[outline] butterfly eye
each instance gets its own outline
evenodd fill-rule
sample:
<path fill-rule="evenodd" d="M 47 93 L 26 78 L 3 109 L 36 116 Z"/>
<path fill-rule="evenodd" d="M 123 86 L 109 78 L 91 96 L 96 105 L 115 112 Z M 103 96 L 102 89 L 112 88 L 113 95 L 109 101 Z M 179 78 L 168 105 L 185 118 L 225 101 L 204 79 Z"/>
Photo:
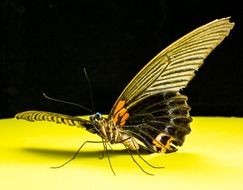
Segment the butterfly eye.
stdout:
<path fill-rule="evenodd" d="M 102 119 L 102 115 L 98 112 L 90 116 L 90 119 L 91 121 L 100 120 Z"/>
<path fill-rule="evenodd" d="M 102 117 L 101 113 L 98 112 L 94 115 L 95 119 L 100 120 Z"/>

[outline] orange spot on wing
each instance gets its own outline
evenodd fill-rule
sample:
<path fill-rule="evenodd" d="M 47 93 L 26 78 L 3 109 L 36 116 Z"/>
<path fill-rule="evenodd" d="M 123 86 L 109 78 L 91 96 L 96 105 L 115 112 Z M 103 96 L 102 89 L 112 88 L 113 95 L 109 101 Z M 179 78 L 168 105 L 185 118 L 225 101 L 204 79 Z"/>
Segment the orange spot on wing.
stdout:
<path fill-rule="evenodd" d="M 116 113 L 123 108 L 125 104 L 125 100 L 120 100 L 117 105 L 114 111 L 114 114 L 118 114 Z"/>
<path fill-rule="evenodd" d="M 129 113 L 126 112 L 122 117 L 121 122 L 122 123 L 126 121 L 129 117 Z"/>
<path fill-rule="evenodd" d="M 113 121 L 115 125 L 116 125 L 116 124 L 118 120 L 118 114 L 117 114 L 113 117 Z"/>
<path fill-rule="evenodd" d="M 121 126 L 125 125 L 126 121 L 122 122 L 120 122 L 120 126 Z"/>
<path fill-rule="evenodd" d="M 120 121 L 119 125 L 125 125 L 126 121 L 129 117 L 129 112 L 128 114 L 126 108 L 124 108 L 125 104 L 125 100 L 120 100 L 117 105 L 114 111 L 114 115 L 113 120 L 114 124 L 116 125 L 118 121 Z"/>
<path fill-rule="evenodd" d="M 118 112 L 119 114 L 119 116 L 123 116 L 126 112 L 126 110 L 127 109 L 123 108 Z"/>

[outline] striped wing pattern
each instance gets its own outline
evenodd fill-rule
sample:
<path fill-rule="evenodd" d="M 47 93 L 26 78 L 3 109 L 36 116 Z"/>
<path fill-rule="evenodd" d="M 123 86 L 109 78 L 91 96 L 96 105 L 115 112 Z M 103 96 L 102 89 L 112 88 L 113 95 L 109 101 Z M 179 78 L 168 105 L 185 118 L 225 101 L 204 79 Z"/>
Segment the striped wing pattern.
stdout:
<path fill-rule="evenodd" d="M 195 73 L 203 63 L 205 58 L 211 53 L 216 46 L 220 44 L 229 33 L 235 24 L 229 21 L 229 17 L 226 18 L 218 19 L 213 21 L 194 30 L 170 45 L 162 51 L 149 62 L 133 79 L 127 86 L 117 100 L 110 113 L 110 119 L 115 109 L 117 104 L 121 100 L 126 100 L 126 108 L 128 109 L 144 99 L 153 95 L 171 91 L 177 92 L 186 87 L 189 81 L 193 78 Z"/>
<path fill-rule="evenodd" d="M 80 118 L 62 114 L 54 113 L 55 112 L 37 111 L 27 111 L 23 112 L 16 114 L 15 118 L 19 119 L 23 119 L 29 121 L 35 122 L 36 121 L 45 121 L 54 122 L 59 124 L 63 124 L 71 126 L 81 127 L 85 127 L 88 130 L 92 127 L 90 122 L 89 120 L 85 120 Z"/>

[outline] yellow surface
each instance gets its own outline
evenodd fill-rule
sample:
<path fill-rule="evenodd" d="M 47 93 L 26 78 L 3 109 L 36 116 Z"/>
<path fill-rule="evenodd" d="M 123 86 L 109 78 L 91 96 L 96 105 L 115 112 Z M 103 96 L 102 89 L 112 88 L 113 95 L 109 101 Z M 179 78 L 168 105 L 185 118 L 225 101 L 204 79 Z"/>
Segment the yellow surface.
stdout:
<path fill-rule="evenodd" d="M 156 174 L 153 176 L 149 176 L 143 173 L 135 164 L 127 152 L 122 150 L 122 146 L 113 146 L 114 152 L 110 152 L 110 156 L 112 164 L 117 176 L 113 175 L 109 166 L 107 159 L 99 159 L 103 149 L 102 144 L 89 144 L 85 146 L 74 161 L 59 169 L 50 169 L 51 166 L 57 166 L 69 160 L 83 142 L 87 140 L 100 140 L 97 136 L 89 133 L 81 129 L 67 126 L 44 122 L 30 122 L 12 119 L 0 119 L 0 189 L 74 189 L 111 189 L 115 190 L 122 189 L 136 189 L 157 190 L 176 189 L 180 190 L 201 189 L 243 189 L 243 118 L 220 118 L 216 117 L 212 118 L 195 117 L 191 126 L 193 131 L 187 138 L 184 146 L 180 148 L 178 152 L 164 155 L 160 154 L 142 155 L 151 164 L 158 166 L 164 166 L 164 169 L 154 169 L 149 167 L 145 164 L 136 156 L 135 157 L 146 171 Z"/>

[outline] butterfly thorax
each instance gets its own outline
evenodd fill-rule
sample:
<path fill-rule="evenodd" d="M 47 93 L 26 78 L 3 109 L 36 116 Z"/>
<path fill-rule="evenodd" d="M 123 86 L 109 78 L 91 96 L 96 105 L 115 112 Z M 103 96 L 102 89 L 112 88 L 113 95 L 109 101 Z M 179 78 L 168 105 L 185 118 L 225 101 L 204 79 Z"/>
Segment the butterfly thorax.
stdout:
<path fill-rule="evenodd" d="M 105 142 L 113 144 L 119 143 L 123 143 L 126 147 L 132 150 L 136 150 L 139 149 L 139 146 L 135 139 L 124 132 L 119 126 L 120 125 L 115 125 L 113 121 L 107 118 L 101 117 L 103 116 L 99 113 L 97 113 L 90 116 L 90 120 L 92 123 L 97 133 Z"/>

